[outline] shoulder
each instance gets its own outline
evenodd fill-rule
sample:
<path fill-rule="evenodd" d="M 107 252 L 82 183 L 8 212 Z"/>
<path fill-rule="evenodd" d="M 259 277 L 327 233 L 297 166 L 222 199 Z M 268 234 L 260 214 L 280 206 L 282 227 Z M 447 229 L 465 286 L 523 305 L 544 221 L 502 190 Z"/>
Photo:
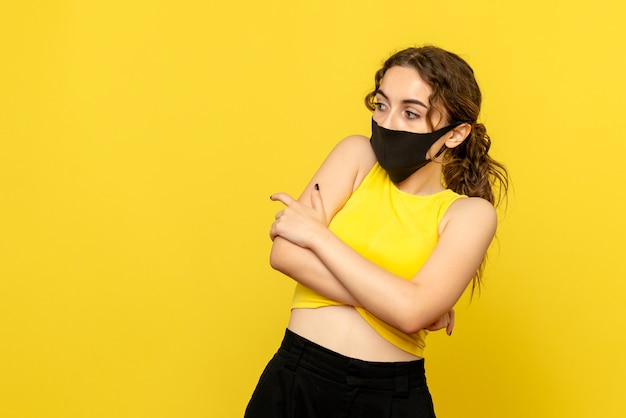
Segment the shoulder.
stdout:
<path fill-rule="evenodd" d="M 372 149 L 369 138 L 361 135 L 351 135 L 340 141 L 334 148 L 333 152 L 342 154 L 346 157 L 355 158 L 359 158 L 371 160 L 375 160 L 375 156 Z"/>
<path fill-rule="evenodd" d="M 311 193 L 317 183 L 323 197 L 325 209 L 327 213 L 327 219 L 331 220 L 334 215 L 345 203 L 349 197 L 371 169 L 376 160 L 367 137 L 357 135 L 353 135 L 345 138 L 335 145 L 304 190 L 300 198 L 304 202 L 311 205 Z"/>
<path fill-rule="evenodd" d="M 329 155 L 328 159 L 337 170 L 340 171 L 349 167 L 354 175 L 354 189 L 371 169 L 376 162 L 376 158 L 370 143 L 369 138 L 361 135 L 351 135 L 341 140 L 334 148 Z"/>
<path fill-rule="evenodd" d="M 452 203 L 443 218 L 441 224 L 441 232 L 448 229 L 492 237 L 495 233 L 497 226 L 497 215 L 494 206 L 486 200 L 478 197 L 470 197 L 466 198 L 459 198 Z"/>

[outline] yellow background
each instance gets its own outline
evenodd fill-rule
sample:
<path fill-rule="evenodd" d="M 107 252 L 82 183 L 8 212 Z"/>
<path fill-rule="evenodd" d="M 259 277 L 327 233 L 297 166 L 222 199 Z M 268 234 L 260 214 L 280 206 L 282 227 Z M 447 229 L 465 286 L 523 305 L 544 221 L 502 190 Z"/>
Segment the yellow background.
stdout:
<path fill-rule="evenodd" d="M 483 294 L 470 305 L 467 296 L 458 304 L 458 322 L 453 336 L 431 335 L 427 352 L 428 377 L 439 417 L 625 417 L 626 382 L 625 223 L 626 144 L 622 128 L 626 90 L 626 7 L 619 0 L 577 1 L 314 1 L 5 1 L 0 4 L 0 417 L 162 418 L 240 417 L 262 369 L 278 345 L 286 323 L 293 283 L 268 267 L 268 229 L 278 205 L 267 199 L 276 190 L 297 195 L 334 143 L 350 133 L 369 134 L 369 113 L 361 103 L 383 58 L 400 48 L 429 42 L 457 52 L 473 65 L 484 94 L 483 120 L 494 138 L 493 155 L 507 164 L 513 179 L 511 198 L 490 257 Z"/>

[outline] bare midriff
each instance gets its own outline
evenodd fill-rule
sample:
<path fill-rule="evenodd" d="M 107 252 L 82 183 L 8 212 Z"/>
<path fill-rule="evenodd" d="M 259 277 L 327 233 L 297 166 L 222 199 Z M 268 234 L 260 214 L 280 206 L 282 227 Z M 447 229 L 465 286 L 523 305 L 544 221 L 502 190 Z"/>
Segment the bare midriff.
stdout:
<path fill-rule="evenodd" d="M 353 358 L 376 362 L 396 362 L 417 360 L 419 358 L 397 347 L 379 335 L 352 306 L 327 306 L 313 309 L 301 308 L 292 310 L 288 328 L 295 333 L 317 344 L 343 355 Z"/>

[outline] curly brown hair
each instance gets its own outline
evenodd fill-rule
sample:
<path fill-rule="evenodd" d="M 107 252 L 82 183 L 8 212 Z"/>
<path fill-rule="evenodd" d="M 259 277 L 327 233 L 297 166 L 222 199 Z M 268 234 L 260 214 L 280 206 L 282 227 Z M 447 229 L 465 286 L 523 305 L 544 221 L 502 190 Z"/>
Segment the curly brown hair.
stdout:
<path fill-rule="evenodd" d="M 461 122 L 471 124 L 471 133 L 460 145 L 446 150 L 442 170 L 446 187 L 460 194 L 473 197 L 481 197 L 497 207 L 506 197 L 508 189 L 508 174 L 505 166 L 491 157 L 488 153 L 491 146 L 491 140 L 483 124 L 477 122 L 481 107 L 482 95 L 471 67 L 457 55 L 434 46 L 424 46 L 417 48 L 407 48 L 392 55 L 375 74 L 375 89 L 365 97 L 365 103 L 369 110 L 375 110 L 375 98 L 382 79 L 388 69 L 397 66 L 414 69 L 432 90 L 429 100 L 431 105 L 426 114 L 426 118 L 431 130 L 434 129 L 431 119 L 434 110 L 446 116 L 449 123 Z M 485 261 L 485 258 L 473 279 L 472 290 L 479 289 Z"/>

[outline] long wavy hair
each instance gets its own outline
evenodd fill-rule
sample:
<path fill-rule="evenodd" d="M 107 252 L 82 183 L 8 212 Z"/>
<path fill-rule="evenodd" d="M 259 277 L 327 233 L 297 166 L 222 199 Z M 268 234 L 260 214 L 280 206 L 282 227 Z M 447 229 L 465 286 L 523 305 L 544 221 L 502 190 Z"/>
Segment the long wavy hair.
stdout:
<path fill-rule="evenodd" d="M 457 55 L 434 46 L 425 46 L 417 48 L 407 48 L 392 55 L 375 74 L 375 88 L 365 98 L 366 107 L 373 111 L 375 107 L 375 98 L 386 71 L 392 67 L 399 66 L 414 69 L 430 87 L 432 92 L 429 98 L 431 105 L 426 114 L 426 119 L 431 129 L 434 129 L 431 119 L 434 111 L 447 116 L 448 122 L 463 122 L 471 125 L 471 133 L 459 146 L 445 150 L 442 171 L 446 187 L 458 193 L 472 197 L 481 197 L 496 207 L 506 199 L 509 184 L 507 171 L 504 165 L 492 158 L 489 154 L 491 140 L 484 125 L 477 121 L 481 107 L 482 95 L 471 67 Z M 479 289 L 486 259 L 486 255 L 472 280 L 472 291 Z"/>

